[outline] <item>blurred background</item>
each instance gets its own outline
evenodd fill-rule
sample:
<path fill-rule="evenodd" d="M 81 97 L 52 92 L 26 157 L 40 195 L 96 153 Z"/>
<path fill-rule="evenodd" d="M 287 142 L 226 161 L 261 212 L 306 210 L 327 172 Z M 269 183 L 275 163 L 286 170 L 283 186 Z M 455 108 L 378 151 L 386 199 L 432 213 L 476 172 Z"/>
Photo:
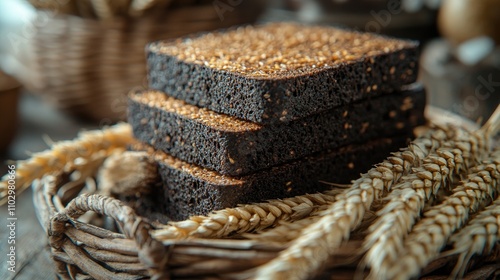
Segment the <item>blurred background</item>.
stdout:
<path fill-rule="evenodd" d="M 131 88 L 146 85 L 144 47 L 146 42 L 242 24 L 276 21 L 294 21 L 347 27 L 359 30 L 418 40 L 421 42 L 420 80 L 426 85 L 430 104 L 441 107 L 476 121 L 486 118 L 499 103 L 500 89 L 500 0 L 271 0 L 100 0 L 1 0 L 0 8 L 0 159 L 24 159 L 32 153 L 48 148 L 46 142 L 74 138 L 79 130 L 99 128 L 124 119 L 126 110 L 126 94 Z"/>
<path fill-rule="evenodd" d="M 147 83 L 144 48 L 147 42 L 242 24 L 278 21 L 293 21 L 347 27 L 359 30 L 421 41 L 420 78 L 427 88 L 429 103 L 478 122 L 487 118 L 500 101 L 500 0 L 226 0 L 0 0 L 0 161 L 25 159 L 33 153 L 46 149 L 52 141 L 72 139 L 82 130 L 101 128 L 124 119 L 126 111 L 126 95 L 133 87 L 145 87 Z M 30 191 L 19 197 L 18 204 L 20 223 L 17 233 L 25 248 L 18 251 L 18 275 L 0 269 L 0 279 L 50 279 L 54 277 L 45 239 L 32 226 L 39 223 L 35 217 Z M 4 219 L 7 212 L 5 206 L 0 211 L 0 218 Z M 0 164 L 0 174 L 6 174 L 6 165 Z M 6 246 L 0 245 L 0 251 L 6 250 Z"/>

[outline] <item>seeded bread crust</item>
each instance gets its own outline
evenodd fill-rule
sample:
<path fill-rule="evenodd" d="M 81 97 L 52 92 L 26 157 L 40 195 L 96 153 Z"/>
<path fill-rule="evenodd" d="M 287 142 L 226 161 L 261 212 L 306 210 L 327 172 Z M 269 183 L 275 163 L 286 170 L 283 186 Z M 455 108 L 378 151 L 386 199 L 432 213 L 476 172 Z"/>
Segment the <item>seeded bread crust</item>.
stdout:
<path fill-rule="evenodd" d="M 415 42 L 391 39 L 371 34 L 351 32 L 329 27 L 312 27 L 284 23 L 234 29 L 170 41 L 163 41 L 152 43 L 146 47 L 149 76 L 149 86 L 194 105 L 254 122 L 264 124 L 294 120 L 344 104 L 385 93 L 390 93 L 408 84 L 415 82 L 418 74 L 418 44 Z M 300 62 L 287 66 L 289 59 L 280 61 L 273 53 L 285 52 L 295 49 L 295 45 L 282 50 L 277 48 L 269 50 L 264 43 L 253 48 L 252 44 L 235 54 L 233 45 L 226 41 L 232 36 L 236 38 L 242 37 L 242 32 L 246 32 L 251 36 L 261 36 L 261 33 L 278 35 L 284 32 L 290 33 L 290 38 L 294 38 L 293 34 L 299 32 L 310 35 L 338 37 L 342 44 L 325 42 L 324 46 L 319 46 L 316 53 L 311 53 L 312 58 L 301 64 Z M 237 57 L 242 57 L 249 52 L 267 54 L 273 59 L 267 58 L 259 65 L 247 68 L 245 63 L 252 60 L 252 56 L 240 63 Z M 203 47 L 203 43 L 208 44 L 209 40 L 216 41 L 220 36 L 225 38 L 220 45 Z M 284 70 L 258 72 L 274 66 L 284 65 Z M 300 46 L 316 46 L 311 36 L 309 42 L 302 42 Z M 327 56 L 321 57 L 322 52 L 320 48 L 325 46 L 329 51 Z M 247 38 L 248 42 L 265 40 L 266 36 L 262 38 Z M 362 44 L 369 44 L 363 48 L 353 43 Z M 202 49 L 201 54 L 193 50 Z M 341 40 L 344 36 L 349 39 Z"/>
<path fill-rule="evenodd" d="M 348 183 L 370 168 L 375 163 L 381 161 L 394 151 L 406 145 L 410 135 L 391 138 L 378 139 L 361 145 L 352 145 L 341 148 L 335 151 L 324 152 L 247 176 L 235 177 L 226 176 L 182 161 L 167 154 L 144 144 L 137 144 L 132 147 L 133 150 L 148 151 L 157 161 L 159 165 L 159 171 L 163 185 L 163 196 L 155 201 L 161 203 L 156 209 L 161 208 L 166 216 L 174 220 L 181 220 L 193 215 L 205 215 L 215 210 L 235 206 L 242 203 L 258 202 L 274 198 L 282 198 L 325 190 L 332 187 L 323 182 Z"/>
<path fill-rule="evenodd" d="M 421 86 L 416 85 L 402 93 L 381 96 L 353 104 L 349 104 L 295 121 L 270 125 L 260 125 L 197 107 L 155 91 L 148 90 L 132 93 L 129 98 L 129 114 L 128 121 L 132 126 L 136 138 L 180 159 L 218 172 L 224 175 L 241 176 L 271 167 L 327 149 L 334 149 L 348 144 L 363 143 L 368 140 L 408 133 L 416 126 L 424 123 L 425 92 Z"/>

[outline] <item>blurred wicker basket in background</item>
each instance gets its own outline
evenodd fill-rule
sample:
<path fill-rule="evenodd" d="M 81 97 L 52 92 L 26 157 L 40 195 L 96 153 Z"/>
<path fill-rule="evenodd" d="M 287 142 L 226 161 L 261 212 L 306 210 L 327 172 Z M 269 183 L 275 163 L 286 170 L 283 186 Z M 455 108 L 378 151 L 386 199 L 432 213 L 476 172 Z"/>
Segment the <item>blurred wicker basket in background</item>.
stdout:
<path fill-rule="evenodd" d="M 146 73 L 144 47 L 148 42 L 181 36 L 190 33 L 210 30 L 254 22 L 264 9 L 266 1 L 244 1 L 230 10 L 217 10 L 212 1 L 167 1 L 169 6 L 158 8 L 137 17 L 115 17 L 107 19 L 84 18 L 68 14 L 58 14 L 53 17 L 48 17 L 47 21 L 37 27 L 30 42 L 31 58 L 25 68 L 29 72 L 22 78 L 29 90 L 40 95 L 51 103 L 73 115 L 97 121 L 111 122 L 124 119 L 126 111 L 126 95 L 131 88 L 146 85 Z M 44 13 L 42 9 L 37 13 Z"/>

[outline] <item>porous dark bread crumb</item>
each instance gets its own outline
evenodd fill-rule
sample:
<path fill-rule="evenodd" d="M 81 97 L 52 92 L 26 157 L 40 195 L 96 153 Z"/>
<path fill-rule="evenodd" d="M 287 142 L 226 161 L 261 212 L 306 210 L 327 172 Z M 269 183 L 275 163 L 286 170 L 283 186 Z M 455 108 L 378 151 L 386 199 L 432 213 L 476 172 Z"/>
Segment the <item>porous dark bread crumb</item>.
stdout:
<path fill-rule="evenodd" d="M 331 27 L 309 26 L 290 23 L 274 23 L 255 27 L 248 26 L 169 41 L 160 41 L 148 45 L 147 50 L 150 87 L 167 93 L 188 103 L 258 123 L 266 123 L 296 119 L 349 102 L 384 93 L 391 92 L 415 81 L 417 76 L 417 42 L 392 39 L 368 33 L 359 33 Z"/>
<path fill-rule="evenodd" d="M 321 191 L 331 187 L 323 182 L 348 183 L 370 168 L 373 164 L 381 161 L 389 155 L 389 153 L 407 145 L 410 135 L 402 135 L 397 137 L 374 140 L 361 145 L 351 145 L 332 151 L 319 153 L 299 160 L 246 176 L 236 177 L 227 176 L 184 162 L 165 153 L 154 149 L 146 144 L 136 144 L 130 148 L 134 150 L 148 151 L 158 162 L 160 175 L 163 183 L 163 196 L 157 200 L 161 205 L 162 213 L 174 220 L 180 220 L 185 219 L 192 215 L 205 215 L 214 210 L 232 207 L 242 203 L 258 202 L 273 198 L 282 198 Z"/>
<path fill-rule="evenodd" d="M 327 149 L 332 149 L 348 144 L 363 143 L 368 140 L 397 135 L 411 131 L 416 126 L 424 123 L 425 92 L 419 84 L 398 93 L 376 97 L 356 103 L 345 105 L 295 121 L 265 125 L 260 125 L 191 105 L 154 90 L 149 90 L 131 93 L 129 101 L 129 120 L 136 138 L 180 159 L 218 172 L 225 175 L 240 176 L 271 167 Z"/>

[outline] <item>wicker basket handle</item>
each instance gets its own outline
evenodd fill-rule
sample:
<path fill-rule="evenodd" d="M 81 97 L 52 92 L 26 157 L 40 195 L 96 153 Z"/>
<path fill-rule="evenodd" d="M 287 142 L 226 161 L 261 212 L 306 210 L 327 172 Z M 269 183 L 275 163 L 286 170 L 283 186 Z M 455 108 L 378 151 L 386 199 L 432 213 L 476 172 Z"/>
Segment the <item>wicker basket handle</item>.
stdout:
<path fill-rule="evenodd" d="M 150 232 L 152 225 L 143 218 L 137 215 L 133 209 L 125 205 L 121 201 L 110 197 L 97 194 L 83 194 L 73 199 L 65 208 L 65 211 L 55 214 L 51 219 L 48 231 L 50 244 L 53 248 L 60 249 L 65 239 L 64 234 L 67 227 L 67 222 L 74 220 L 90 210 L 102 215 L 110 217 L 116 221 L 122 229 L 124 234 L 127 238 L 135 240 L 138 248 L 138 255 L 140 260 L 150 271 L 154 278 L 164 278 L 163 271 L 166 266 L 168 257 L 167 250 L 163 244 L 151 237 Z"/>

